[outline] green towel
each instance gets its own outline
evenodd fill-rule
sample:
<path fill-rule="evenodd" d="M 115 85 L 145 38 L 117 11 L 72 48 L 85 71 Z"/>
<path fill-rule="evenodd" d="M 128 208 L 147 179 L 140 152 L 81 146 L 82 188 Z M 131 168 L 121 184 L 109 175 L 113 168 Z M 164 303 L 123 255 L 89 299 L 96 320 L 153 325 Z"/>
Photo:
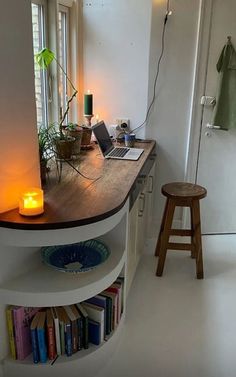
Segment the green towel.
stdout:
<path fill-rule="evenodd" d="M 219 127 L 224 130 L 228 130 L 232 128 L 236 128 L 236 53 L 234 48 L 229 37 L 228 43 L 224 47 L 221 53 L 216 67 L 219 74 L 219 84 L 218 93 L 216 97 L 216 104 L 213 115 L 213 119 L 212 124 Z"/>

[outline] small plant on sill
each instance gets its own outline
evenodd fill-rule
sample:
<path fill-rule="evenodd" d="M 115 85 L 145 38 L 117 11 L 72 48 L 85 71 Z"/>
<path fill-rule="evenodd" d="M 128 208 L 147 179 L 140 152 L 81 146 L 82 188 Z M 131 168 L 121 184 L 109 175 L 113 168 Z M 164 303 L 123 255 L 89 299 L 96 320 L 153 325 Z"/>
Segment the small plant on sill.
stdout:
<path fill-rule="evenodd" d="M 78 92 L 71 81 L 67 74 L 57 59 L 55 55 L 52 51 L 47 48 L 45 48 L 35 55 L 35 58 L 37 63 L 41 69 L 47 69 L 54 60 L 58 66 L 61 70 L 71 87 L 73 91 L 67 102 L 66 108 L 63 114 L 60 115 L 59 123 L 53 123 L 50 127 L 50 133 L 54 141 L 57 156 L 63 160 L 70 159 L 72 151 L 73 145 L 75 139 L 68 135 L 64 133 L 64 128 L 65 128 L 63 124 L 69 112 L 71 103 L 76 96 Z"/>

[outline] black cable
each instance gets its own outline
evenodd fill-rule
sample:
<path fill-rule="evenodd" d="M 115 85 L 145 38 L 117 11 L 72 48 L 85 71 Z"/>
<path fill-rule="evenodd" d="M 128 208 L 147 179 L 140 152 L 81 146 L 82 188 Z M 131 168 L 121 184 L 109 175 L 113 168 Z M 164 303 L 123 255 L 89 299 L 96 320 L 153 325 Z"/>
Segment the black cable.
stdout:
<path fill-rule="evenodd" d="M 153 92 L 153 97 L 151 102 L 148 108 L 145 119 L 142 124 L 130 131 L 130 133 L 134 133 L 136 130 L 136 132 L 142 127 L 145 125 L 149 117 L 151 109 L 155 101 L 156 97 L 156 89 L 157 81 L 159 76 L 160 68 L 160 64 L 162 60 L 164 54 L 165 46 L 165 36 L 166 26 L 170 10 L 169 5 L 170 7 L 170 0 L 167 0 L 167 4 L 165 17 L 164 19 L 162 32 L 161 41 L 161 52 L 158 60 L 157 67 L 156 76 L 155 76 Z"/>

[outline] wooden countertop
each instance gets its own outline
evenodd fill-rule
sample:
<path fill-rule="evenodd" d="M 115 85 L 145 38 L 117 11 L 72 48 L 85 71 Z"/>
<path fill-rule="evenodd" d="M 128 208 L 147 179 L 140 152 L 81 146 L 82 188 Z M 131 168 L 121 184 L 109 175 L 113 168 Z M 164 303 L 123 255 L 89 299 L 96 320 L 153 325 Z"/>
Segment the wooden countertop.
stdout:
<path fill-rule="evenodd" d="M 36 217 L 26 217 L 19 215 L 17 208 L 13 210 L 0 214 L 0 227 L 19 229 L 35 230 L 68 228 L 93 223 L 102 220 L 116 213 L 122 208 L 128 197 L 136 180 L 148 159 L 155 153 L 155 141 L 148 143 L 136 143 L 136 147 L 140 147 L 144 149 L 143 153 L 137 161 L 103 159 L 99 151 L 97 146 L 92 150 L 81 153 L 80 162 L 73 163 L 82 174 L 96 180 L 89 180 L 81 176 L 66 163 L 62 163 L 63 167 L 61 183 L 58 183 L 52 171 L 49 175 L 49 182 L 44 189 L 45 191 L 45 210 L 44 214 Z"/>

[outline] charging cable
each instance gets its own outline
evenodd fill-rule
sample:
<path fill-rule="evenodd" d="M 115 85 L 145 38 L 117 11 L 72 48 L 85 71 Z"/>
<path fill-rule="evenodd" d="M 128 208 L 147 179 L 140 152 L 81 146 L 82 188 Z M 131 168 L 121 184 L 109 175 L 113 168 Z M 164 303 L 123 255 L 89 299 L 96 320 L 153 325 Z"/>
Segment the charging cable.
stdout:
<path fill-rule="evenodd" d="M 160 65 L 164 54 L 165 46 L 165 36 L 166 26 L 168 19 L 168 17 L 173 13 L 170 9 L 170 0 L 167 0 L 166 12 L 163 24 L 161 40 L 161 52 L 159 58 L 158 58 L 156 75 L 155 77 L 153 91 L 153 96 L 150 104 L 147 111 L 145 119 L 142 124 L 130 131 L 130 133 L 137 133 L 146 123 L 150 115 L 150 113 L 156 98 L 156 88 L 160 70 Z"/>

